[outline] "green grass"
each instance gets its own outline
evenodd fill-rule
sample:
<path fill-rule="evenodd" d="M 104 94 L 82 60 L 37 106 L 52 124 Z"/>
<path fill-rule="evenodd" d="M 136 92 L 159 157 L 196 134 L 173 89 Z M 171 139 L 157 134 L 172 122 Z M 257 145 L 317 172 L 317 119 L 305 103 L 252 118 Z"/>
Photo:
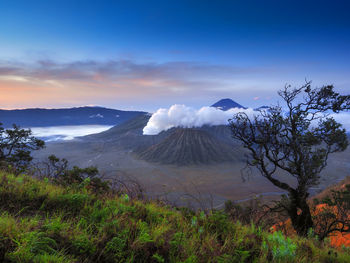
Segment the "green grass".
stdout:
<path fill-rule="evenodd" d="M 212 211 L 208 216 L 199 211 L 195 213 L 185 209 L 177 209 L 158 204 L 152 201 L 131 200 L 127 195 L 116 196 L 109 193 L 97 196 L 84 187 L 76 188 L 62 187 L 43 180 L 38 180 L 25 175 L 16 176 L 0 172 L 0 262 L 143 262 L 337 262 L 350 262 L 350 255 L 345 251 L 335 250 L 315 239 L 306 239 L 295 237 L 286 237 L 279 233 L 268 233 L 253 225 L 246 226 L 238 222 L 233 222 L 223 211 Z"/>

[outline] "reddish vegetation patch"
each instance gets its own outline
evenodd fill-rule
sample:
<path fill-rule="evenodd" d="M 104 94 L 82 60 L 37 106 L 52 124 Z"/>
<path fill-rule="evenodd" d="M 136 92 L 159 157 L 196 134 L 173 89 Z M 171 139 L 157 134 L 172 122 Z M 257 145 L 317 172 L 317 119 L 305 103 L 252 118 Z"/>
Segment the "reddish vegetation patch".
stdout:
<path fill-rule="evenodd" d="M 331 245 L 332 247 L 339 248 L 343 246 L 350 247 L 350 233 L 344 233 L 336 232 L 329 236 Z M 338 191 L 344 189 L 347 184 L 350 184 L 350 177 L 346 177 L 343 181 L 336 185 L 330 187 L 326 189 L 312 199 L 322 199 L 330 195 L 332 190 Z M 272 232 L 280 230 L 284 232 L 287 235 L 294 235 L 296 234 L 292 226 L 290 218 L 284 222 L 279 223 L 274 225 L 271 229 Z M 325 204 L 319 204 L 313 209 L 313 215 L 316 215 L 322 212 L 327 210 L 336 213 L 336 207 L 330 207 Z M 314 223 L 317 225 L 317 222 Z M 350 219 L 350 214 L 349 217 Z"/>
<path fill-rule="evenodd" d="M 336 233 L 335 235 L 330 237 L 331 242 L 331 246 L 339 248 L 338 247 L 346 246 L 344 247 L 350 247 L 350 233 L 343 233 L 345 234 L 340 233 Z"/>
<path fill-rule="evenodd" d="M 350 233 L 344 233 L 336 232 L 329 237 L 330 239 L 331 246 L 334 247 L 339 248 L 343 246 L 348 247 L 350 247 Z M 290 235 L 294 235 L 296 234 L 292 226 L 290 218 L 284 222 L 281 222 L 275 225 L 271 228 L 271 231 L 274 232 L 280 230 L 284 232 L 285 234 Z M 323 204 L 322 204 L 317 206 L 316 211 L 327 205 Z"/>
<path fill-rule="evenodd" d="M 341 247 L 343 246 L 350 247 L 350 233 L 344 233 L 336 232 L 329 237 L 330 238 L 331 246 L 336 247 Z M 334 213 L 336 213 L 337 208 L 335 207 L 329 207 L 325 204 L 321 204 L 317 205 L 314 212 L 316 215 L 324 211 L 331 211 Z M 344 184 L 344 186 L 343 189 L 345 186 Z"/>

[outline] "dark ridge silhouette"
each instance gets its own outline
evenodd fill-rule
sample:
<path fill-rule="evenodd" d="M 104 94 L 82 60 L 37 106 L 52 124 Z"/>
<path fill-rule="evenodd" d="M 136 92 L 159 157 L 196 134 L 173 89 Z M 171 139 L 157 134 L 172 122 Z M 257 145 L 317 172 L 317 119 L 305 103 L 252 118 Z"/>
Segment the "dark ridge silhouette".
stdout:
<path fill-rule="evenodd" d="M 0 110 L 0 121 L 4 127 L 11 127 L 13 123 L 23 127 L 39 127 L 71 125 L 115 125 L 120 124 L 141 114 L 145 114 L 145 112 L 137 111 L 126 111 L 111 109 L 100 107 L 78 107 L 76 108 L 48 109 L 42 109 L 38 108 L 28 109 L 6 110 Z"/>
<path fill-rule="evenodd" d="M 270 108 L 270 106 L 264 105 L 262 106 L 261 106 L 257 108 L 254 109 L 254 111 L 267 110 L 271 109 Z"/>
<path fill-rule="evenodd" d="M 226 111 L 233 108 L 240 108 L 245 109 L 247 108 L 243 106 L 232 100 L 233 99 L 225 98 L 227 99 L 222 99 L 212 105 L 211 107 L 215 107 L 220 109 L 224 111 Z"/>

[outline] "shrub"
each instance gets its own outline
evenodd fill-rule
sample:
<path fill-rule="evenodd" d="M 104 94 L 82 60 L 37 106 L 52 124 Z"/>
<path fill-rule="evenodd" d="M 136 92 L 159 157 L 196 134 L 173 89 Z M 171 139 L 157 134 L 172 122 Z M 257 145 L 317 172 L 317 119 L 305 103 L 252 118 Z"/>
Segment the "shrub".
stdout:
<path fill-rule="evenodd" d="M 268 244 L 264 243 L 263 242 L 263 247 L 268 248 L 272 253 L 273 259 L 279 262 L 284 262 L 288 260 L 290 260 L 290 261 L 295 257 L 296 253 L 297 246 L 288 236 L 287 238 L 279 231 L 277 231 L 272 234 L 268 235 L 267 238 Z"/>
<path fill-rule="evenodd" d="M 88 236 L 84 235 L 81 235 L 72 241 L 72 247 L 71 251 L 74 255 L 88 257 L 92 256 L 95 253 L 96 249 L 96 248 L 92 240 L 90 240 Z"/>

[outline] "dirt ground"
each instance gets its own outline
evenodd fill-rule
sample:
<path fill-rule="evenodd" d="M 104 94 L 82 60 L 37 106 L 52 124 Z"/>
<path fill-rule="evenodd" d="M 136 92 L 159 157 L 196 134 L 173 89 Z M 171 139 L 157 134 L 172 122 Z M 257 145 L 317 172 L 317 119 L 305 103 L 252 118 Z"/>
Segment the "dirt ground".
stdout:
<path fill-rule="evenodd" d="M 243 181 L 241 170 L 246 165 L 242 162 L 223 163 L 214 165 L 182 166 L 162 165 L 151 163 L 137 159 L 132 153 L 116 148 L 114 149 L 103 143 L 93 142 L 76 141 L 48 143 L 46 148 L 35 154 L 35 160 L 41 160 L 53 153 L 59 157 L 68 159 L 71 165 L 77 165 L 83 167 L 94 165 L 98 167 L 106 179 L 112 179 L 121 177 L 125 178 L 128 177 L 136 179 L 144 188 L 149 196 L 156 197 L 162 197 L 178 205 L 183 205 L 198 206 L 199 201 L 207 207 L 214 207 L 218 208 L 223 207 L 224 202 L 229 199 L 235 201 L 244 201 L 259 195 L 268 200 L 275 199 L 279 197 L 282 193 L 281 189 L 275 187 L 266 179 L 260 176 L 257 172 L 253 173 L 250 177 Z M 329 159 L 329 164 L 323 173 L 321 181 L 319 186 L 312 189 L 312 194 L 318 193 L 323 189 L 330 185 L 338 182 L 350 174 L 350 149 L 345 152 L 335 154 Z M 279 176 L 284 180 L 291 182 L 288 178 L 281 173 Z"/>

